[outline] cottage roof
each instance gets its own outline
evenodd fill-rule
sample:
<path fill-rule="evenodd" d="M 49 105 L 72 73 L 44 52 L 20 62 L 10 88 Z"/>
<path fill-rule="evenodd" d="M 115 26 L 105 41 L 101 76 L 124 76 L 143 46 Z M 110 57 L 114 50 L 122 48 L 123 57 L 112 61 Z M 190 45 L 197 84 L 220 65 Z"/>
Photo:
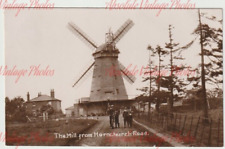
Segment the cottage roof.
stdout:
<path fill-rule="evenodd" d="M 41 95 L 37 97 L 30 100 L 30 102 L 34 102 L 43 101 L 61 101 L 61 100 L 54 98 L 50 97 L 52 96 L 45 95 Z"/>
<path fill-rule="evenodd" d="M 74 106 L 72 106 L 65 109 L 66 110 L 73 110 L 74 108 Z"/>

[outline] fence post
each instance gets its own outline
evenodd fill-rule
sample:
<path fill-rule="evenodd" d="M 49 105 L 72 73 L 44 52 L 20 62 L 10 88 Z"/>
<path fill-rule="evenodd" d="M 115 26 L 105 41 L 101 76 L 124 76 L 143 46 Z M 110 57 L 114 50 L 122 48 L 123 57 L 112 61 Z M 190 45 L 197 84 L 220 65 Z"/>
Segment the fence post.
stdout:
<path fill-rule="evenodd" d="M 191 121 L 189 132 L 190 136 L 191 136 L 192 124 L 193 120 L 193 116 L 192 114 Z"/>
<path fill-rule="evenodd" d="M 176 123 L 177 115 L 176 113 L 175 117 L 174 130 L 176 129 Z"/>
<path fill-rule="evenodd" d="M 181 116 L 180 114 L 179 123 L 179 127 L 178 128 L 180 133 L 180 131 L 181 120 Z"/>
<path fill-rule="evenodd" d="M 166 130 L 168 130 L 168 123 L 169 119 L 168 121 L 168 115 L 166 115 Z"/>
<path fill-rule="evenodd" d="M 159 116 L 159 120 L 157 120 L 157 125 L 158 125 L 162 124 L 160 122 L 161 116 L 159 114 L 158 118 Z M 155 119 L 152 119 L 153 122 Z M 155 118 L 155 117 L 154 116 L 154 118 Z M 156 123 L 155 122 L 155 124 L 156 124 Z"/>
<path fill-rule="evenodd" d="M 208 140 L 208 145 L 211 146 L 211 137 L 212 125 L 212 118 L 210 122 L 209 137 Z"/>
<path fill-rule="evenodd" d="M 204 118 L 203 127 L 202 130 L 200 140 L 199 142 L 201 143 L 204 132 L 205 126 L 207 124 L 204 123 L 206 120 L 206 118 Z"/>
<path fill-rule="evenodd" d="M 149 119 L 150 124 L 151 126 L 152 120 L 151 122 L 152 118 L 152 114 Z"/>
<path fill-rule="evenodd" d="M 162 115 L 160 113 L 158 121 L 158 125 L 163 125 L 162 120 Z"/>
<path fill-rule="evenodd" d="M 174 131 L 173 130 L 173 120 L 174 116 L 172 112 L 169 116 L 170 118 L 170 130 Z"/>
<path fill-rule="evenodd" d="M 200 119 L 200 116 L 199 116 L 196 127 L 194 135 L 195 139 L 196 138 L 198 127 Z"/>
<path fill-rule="evenodd" d="M 220 128 L 220 117 L 218 120 L 218 131 L 217 142 L 217 146 L 219 146 L 219 140 Z"/>
<path fill-rule="evenodd" d="M 183 132 L 185 127 L 186 119 L 187 115 L 185 115 L 185 117 L 182 129 L 181 134 L 182 136 L 183 134 Z"/>

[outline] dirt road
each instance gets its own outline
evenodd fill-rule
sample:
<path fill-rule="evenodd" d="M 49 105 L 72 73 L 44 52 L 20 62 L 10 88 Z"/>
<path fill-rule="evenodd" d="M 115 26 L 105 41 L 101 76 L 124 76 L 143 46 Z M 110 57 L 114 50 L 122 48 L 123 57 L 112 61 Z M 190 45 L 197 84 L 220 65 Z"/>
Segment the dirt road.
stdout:
<path fill-rule="evenodd" d="M 172 146 L 167 143 L 163 141 L 163 140 L 148 132 L 144 129 L 142 128 L 138 125 L 134 123 L 132 128 L 124 128 L 122 116 L 120 114 L 120 128 L 115 128 L 113 129 L 109 127 L 109 117 L 105 116 L 101 117 L 99 117 L 99 121 L 96 125 L 91 128 L 86 132 L 84 134 L 80 134 L 80 139 L 74 142 L 75 144 L 73 145 L 78 146 Z"/>

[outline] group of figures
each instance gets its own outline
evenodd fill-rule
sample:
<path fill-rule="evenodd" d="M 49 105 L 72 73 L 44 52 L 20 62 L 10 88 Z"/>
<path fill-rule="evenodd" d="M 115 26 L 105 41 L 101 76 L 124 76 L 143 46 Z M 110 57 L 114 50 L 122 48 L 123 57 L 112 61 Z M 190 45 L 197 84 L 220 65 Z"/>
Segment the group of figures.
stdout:
<path fill-rule="evenodd" d="M 110 122 L 110 126 L 112 129 L 117 128 L 121 127 L 120 126 L 119 120 L 120 110 L 114 110 L 113 105 L 111 105 L 108 110 L 109 118 Z M 131 110 L 127 110 L 127 109 L 126 107 L 123 111 L 123 115 L 122 113 L 124 122 L 124 128 L 128 127 L 132 127 L 132 123 L 133 119 L 132 112 Z"/>

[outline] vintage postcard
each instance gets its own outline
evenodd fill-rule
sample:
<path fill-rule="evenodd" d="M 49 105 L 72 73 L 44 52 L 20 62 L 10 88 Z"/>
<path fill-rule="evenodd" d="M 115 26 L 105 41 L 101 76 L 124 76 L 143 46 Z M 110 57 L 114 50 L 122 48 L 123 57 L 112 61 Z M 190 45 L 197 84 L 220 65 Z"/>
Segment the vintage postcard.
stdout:
<path fill-rule="evenodd" d="M 4 114 L 2 120 L 4 124 L 4 131 L 0 132 L 0 140 L 4 148 L 18 148 L 35 147 L 39 148 L 56 147 L 122 147 L 224 147 L 223 96 L 223 7 L 199 7 L 195 1 L 189 0 L 170 0 L 166 1 L 154 0 L 112 0 L 104 1 L 100 7 L 94 6 L 90 7 L 80 6 L 61 7 L 52 0 L 39 1 L 35 0 L 27 1 L 0 1 L 0 2 L 0 7 L 3 11 L 4 49 L 4 62 L 0 66 L 0 75 L 4 80 L 4 96 L 2 100 Z"/>

